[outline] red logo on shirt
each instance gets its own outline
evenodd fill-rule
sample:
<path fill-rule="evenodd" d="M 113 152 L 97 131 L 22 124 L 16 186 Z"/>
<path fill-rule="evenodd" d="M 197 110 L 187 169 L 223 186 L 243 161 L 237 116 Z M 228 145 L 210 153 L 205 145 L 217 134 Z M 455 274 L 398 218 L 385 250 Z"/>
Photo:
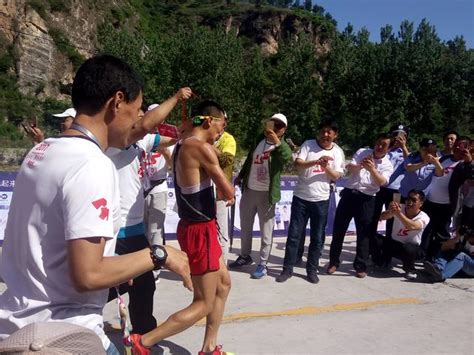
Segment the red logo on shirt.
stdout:
<path fill-rule="evenodd" d="M 270 152 L 266 152 L 262 154 L 257 154 L 254 162 L 252 163 L 257 164 L 263 164 L 265 160 L 268 160 L 270 156 Z"/>
<path fill-rule="evenodd" d="M 318 164 L 314 165 L 314 167 L 312 171 L 314 173 L 320 173 L 324 172 L 325 169 L 321 166 L 321 165 Z"/>
<path fill-rule="evenodd" d="M 408 234 L 409 230 L 407 229 L 402 228 L 402 230 L 401 228 L 397 234 L 399 236 L 408 236 Z"/>
<path fill-rule="evenodd" d="M 97 209 L 101 208 L 100 209 L 100 213 L 99 218 L 103 220 L 108 220 L 109 214 L 109 210 L 107 207 L 107 200 L 104 198 L 102 198 L 92 202 L 93 206 Z"/>
<path fill-rule="evenodd" d="M 444 174 L 447 175 L 449 174 L 454 170 L 455 166 L 447 166 L 449 167 L 445 167 L 444 170 Z"/>
<path fill-rule="evenodd" d="M 147 165 L 155 165 L 159 159 L 162 155 L 162 154 L 158 152 L 154 152 L 147 155 L 147 162 L 146 160 Z"/>

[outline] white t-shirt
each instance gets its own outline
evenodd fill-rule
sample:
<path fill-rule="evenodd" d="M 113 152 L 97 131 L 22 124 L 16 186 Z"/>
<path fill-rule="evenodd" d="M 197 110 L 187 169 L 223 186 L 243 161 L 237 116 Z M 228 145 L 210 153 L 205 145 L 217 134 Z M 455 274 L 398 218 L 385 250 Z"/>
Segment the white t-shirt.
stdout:
<path fill-rule="evenodd" d="M 248 183 L 248 188 L 257 191 L 269 191 L 270 178 L 269 173 L 269 160 L 271 151 L 277 147 L 275 145 L 266 141 L 264 138 L 258 145 L 255 149 L 253 153 L 253 160 L 251 166 Z"/>
<path fill-rule="evenodd" d="M 359 172 L 351 173 L 345 187 L 351 189 L 355 189 L 370 196 L 373 196 L 381 189 L 373 180 L 369 171 L 363 168 Z M 382 159 L 374 159 L 376 170 L 388 181 L 393 171 L 393 166 L 386 154 Z M 369 155 L 373 155 L 373 149 L 367 148 L 361 148 L 353 156 L 350 164 L 355 165 L 360 165 L 364 158 L 368 157 Z"/>
<path fill-rule="evenodd" d="M 47 138 L 33 148 L 25 158 L 17 177 L 6 228 L 1 267 L 2 276 L 8 288 L 0 297 L 0 338 L 4 338 L 17 329 L 34 322 L 47 321 L 65 321 L 91 329 L 100 336 L 105 349 L 111 344 L 104 332 L 102 312 L 108 297 L 108 289 L 97 291 L 79 292 L 74 288 L 70 275 L 67 253 L 67 241 L 100 236 L 107 238 L 103 256 L 114 256 L 116 237 L 120 225 L 119 212 L 118 176 L 114 165 L 92 141 L 79 137 Z"/>
<path fill-rule="evenodd" d="M 298 178 L 298 183 L 294 192 L 294 195 L 304 200 L 314 202 L 328 200 L 330 195 L 330 180 L 320 165 L 315 165 L 299 171 Z M 323 156 L 329 156 L 330 160 L 329 167 L 343 174 L 345 161 L 344 153 L 340 147 L 334 143 L 331 149 L 325 149 L 319 146 L 318 142 L 315 139 L 304 141 L 297 158 L 306 161 L 317 160 Z"/>
<path fill-rule="evenodd" d="M 432 202 L 440 204 L 450 204 L 449 191 L 449 182 L 453 171 L 456 166 L 461 161 L 453 161 L 452 158 L 448 158 L 441 162 L 444 171 L 444 175 L 439 177 L 434 175 L 432 180 L 428 188 L 427 199 Z"/>
<path fill-rule="evenodd" d="M 147 154 L 146 162 L 146 175 L 149 181 L 152 183 L 159 180 L 166 180 L 168 176 L 169 169 L 166 160 L 161 152 L 153 151 Z M 166 181 L 162 183 L 153 187 L 150 193 L 155 193 L 167 191 L 168 187 Z M 172 154 L 173 152 L 174 146 L 165 148 Z"/>
<path fill-rule="evenodd" d="M 106 155 L 109 156 L 117 169 L 119 177 L 120 203 L 121 215 L 121 227 L 129 227 L 142 225 L 144 216 L 144 201 L 143 190 L 148 184 L 145 174 L 145 166 L 146 154 L 154 149 L 158 146 L 160 139 L 159 134 L 148 134 L 141 140 L 126 149 L 122 150 L 114 148 L 110 148 L 106 151 Z M 144 230 L 141 226 L 141 232 L 138 234 L 143 234 Z M 121 233 L 118 237 L 124 237 Z"/>
<path fill-rule="evenodd" d="M 422 228 L 417 230 L 407 230 L 401 221 L 396 217 L 394 217 L 394 222 L 392 232 L 392 239 L 400 242 L 404 244 L 409 244 L 420 245 L 423 232 L 430 220 L 429 216 L 425 212 L 421 211 L 411 220 L 416 221 L 420 221 L 422 224 Z M 405 212 L 405 205 L 401 204 L 401 209 Z"/>

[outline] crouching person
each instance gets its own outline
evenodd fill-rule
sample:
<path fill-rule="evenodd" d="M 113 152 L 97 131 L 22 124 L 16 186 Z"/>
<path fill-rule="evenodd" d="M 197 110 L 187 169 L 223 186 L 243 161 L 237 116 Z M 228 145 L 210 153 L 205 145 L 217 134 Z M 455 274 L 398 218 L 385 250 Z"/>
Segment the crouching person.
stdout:
<path fill-rule="evenodd" d="M 415 271 L 415 261 L 425 256 L 420 246 L 422 233 L 429 222 L 429 216 L 421 210 L 425 196 L 422 191 L 410 190 L 405 204 L 400 204 L 396 202 L 391 202 L 388 210 L 381 214 L 380 220 L 386 220 L 394 217 L 394 223 L 391 236 L 386 236 L 383 245 L 383 257 L 385 266 L 389 266 L 391 262 L 392 257 L 396 257 L 402 260 L 404 272 L 407 279 L 414 279 L 418 276 Z"/>
<path fill-rule="evenodd" d="M 432 276 L 432 282 L 441 282 L 454 276 L 461 271 L 468 277 L 474 277 L 474 229 L 463 226 L 459 230 L 458 235 L 454 238 L 445 242 L 442 246 L 442 250 L 433 260 L 433 262 L 425 261 L 424 266 L 425 271 Z"/>

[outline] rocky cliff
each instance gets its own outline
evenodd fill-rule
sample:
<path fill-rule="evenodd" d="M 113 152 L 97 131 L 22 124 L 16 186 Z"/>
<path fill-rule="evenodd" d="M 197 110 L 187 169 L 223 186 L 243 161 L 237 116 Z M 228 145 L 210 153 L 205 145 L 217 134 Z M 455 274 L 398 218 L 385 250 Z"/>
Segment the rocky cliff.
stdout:
<path fill-rule="evenodd" d="M 76 56 L 89 57 L 95 53 L 97 46 L 97 29 L 111 9 L 119 7 L 126 3 L 126 0 L 118 0 L 107 2 L 98 6 L 95 1 L 85 0 L 70 0 L 64 9 L 52 11 L 47 1 L 3 0 L 0 4 L 0 32 L 14 48 L 15 66 L 11 70 L 15 71 L 20 89 L 23 93 L 34 94 L 40 98 L 51 97 L 66 100 L 75 70 L 74 60 L 67 51 L 70 47 Z M 300 17 L 288 11 L 253 11 L 247 10 L 236 14 L 195 18 L 196 22 L 211 27 L 224 26 L 227 32 L 234 30 L 238 36 L 247 37 L 250 41 L 260 46 L 264 55 L 269 56 L 278 52 L 278 44 L 282 39 L 297 38 L 303 33 L 309 36 L 314 44 L 317 54 L 325 54 L 330 48 L 330 36 L 327 29 L 308 18 Z"/>
<path fill-rule="evenodd" d="M 296 39 L 303 34 L 309 36 L 316 49 L 316 54 L 321 55 L 326 54 L 330 48 L 330 36 L 327 29 L 323 26 L 317 25 L 309 19 L 300 17 L 291 13 L 285 12 L 246 12 L 240 15 L 234 16 L 230 16 L 222 20 L 225 24 L 226 31 L 235 30 L 239 36 L 246 37 L 260 46 L 263 54 L 267 56 L 274 54 L 278 52 L 278 44 L 281 40 L 288 39 Z M 204 19 L 203 24 L 213 23 Z"/>
<path fill-rule="evenodd" d="M 60 99 L 65 98 L 75 70 L 70 58 L 65 52 L 58 49 L 58 40 L 64 42 L 59 44 L 66 47 L 70 42 L 78 54 L 86 58 L 93 54 L 97 45 L 96 36 L 97 25 L 102 20 L 102 15 L 86 5 L 84 1 L 72 1 L 66 12 L 53 11 L 37 2 L 33 3 L 23 0 L 5 0 L 0 3 L 0 32 L 14 48 L 15 64 L 14 70 L 17 76 L 19 88 L 23 93 L 34 94 L 40 97 L 50 96 Z"/>

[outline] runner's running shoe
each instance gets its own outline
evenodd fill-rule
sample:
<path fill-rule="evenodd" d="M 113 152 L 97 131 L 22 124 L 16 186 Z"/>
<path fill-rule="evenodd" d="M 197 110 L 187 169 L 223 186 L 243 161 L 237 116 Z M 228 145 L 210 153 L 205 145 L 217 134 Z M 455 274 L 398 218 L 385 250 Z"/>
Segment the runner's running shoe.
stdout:
<path fill-rule="evenodd" d="M 132 355 L 150 355 L 151 353 L 150 349 L 142 345 L 141 340 L 141 335 L 139 334 L 131 334 L 130 336 L 124 339 L 124 345 L 127 346 L 131 346 L 132 350 Z"/>
<path fill-rule="evenodd" d="M 211 352 L 205 352 L 201 351 L 197 354 L 200 355 L 235 355 L 235 354 L 230 352 L 226 352 L 222 350 L 222 345 L 217 345 L 213 351 Z"/>

